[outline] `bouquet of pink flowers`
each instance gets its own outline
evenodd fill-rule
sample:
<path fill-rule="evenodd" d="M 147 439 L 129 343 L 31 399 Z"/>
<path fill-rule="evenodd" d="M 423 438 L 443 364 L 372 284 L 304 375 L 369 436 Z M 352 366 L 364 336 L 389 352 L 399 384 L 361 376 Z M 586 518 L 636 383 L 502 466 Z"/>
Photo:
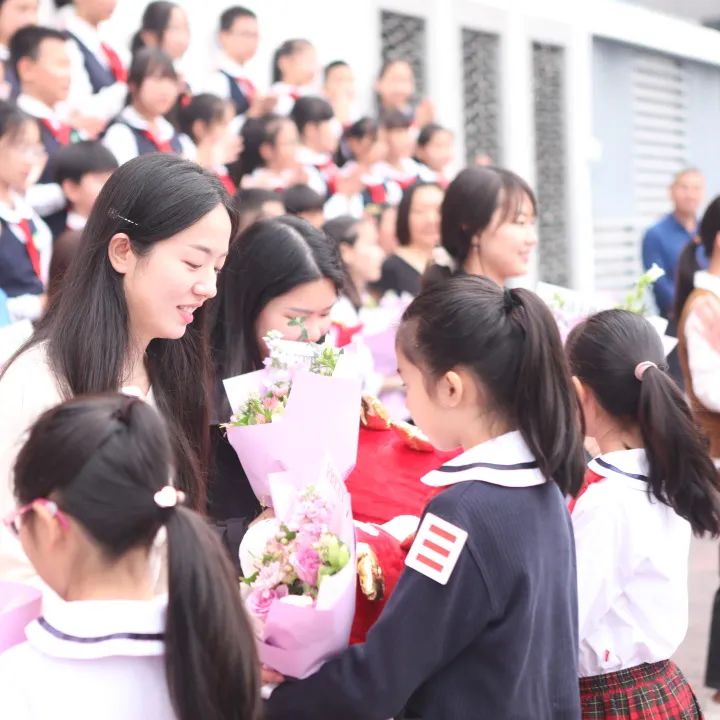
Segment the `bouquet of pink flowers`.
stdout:
<path fill-rule="evenodd" d="M 270 352 L 264 369 L 224 380 L 224 386 L 235 414 L 225 426 L 229 441 L 235 450 L 256 496 L 264 505 L 270 502 L 268 479 L 272 472 L 290 470 L 309 481 L 320 472 L 323 457 L 328 453 L 342 477 L 346 477 L 355 465 L 357 454 L 361 382 L 351 360 L 332 346 L 282 340 L 279 333 L 272 332 L 264 339 Z"/>
<path fill-rule="evenodd" d="M 270 480 L 271 494 L 276 516 L 253 524 L 244 538 L 240 549 L 245 605 L 254 627 L 261 662 L 285 675 L 304 678 L 348 644 L 355 606 L 355 586 L 354 535 L 349 496 L 342 481 L 331 469 L 328 459 L 319 484 L 303 487 L 292 473 L 274 473 Z"/>
<path fill-rule="evenodd" d="M 6 581 L 0 581 L 0 652 L 25 641 L 25 627 L 41 614 L 42 592 L 38 589 L 21 583 Z"/>

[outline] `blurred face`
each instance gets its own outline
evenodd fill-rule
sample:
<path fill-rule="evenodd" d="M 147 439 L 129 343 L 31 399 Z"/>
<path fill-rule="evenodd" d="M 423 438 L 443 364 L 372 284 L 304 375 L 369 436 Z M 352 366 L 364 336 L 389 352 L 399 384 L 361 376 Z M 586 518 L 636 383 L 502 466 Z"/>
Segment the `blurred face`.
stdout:
<path fill-rule="evenodd" d="M 413 70 L 409 64 L 403 61 L 399 61 L 391 64 L 386 70 L 384 74 L 376 83 L 376 89 L 381 99 L 383 107 L 388 108 L 402 109 L 409 103 L 415 91 L 415 82 Z"/>
<path fill-rule="evenodd" d="M 341 65 L 333 68 L 328 74 L 325 80 L 324 90 L 326 95 L 331 101 L 350 101 L 355 97 L 354 82 L 354 77 L 351 68 L 345 65 Z"/>
<path fill-rule="evenodd" d="M 37 24 L 38 16 L 38 0 L 5 0 L 0 9 L 0 42 L 6 45 L 14 33 L 21 28 L 31 25 Z"/>
<path fill-rule="evenodd" d="M 676 213 L 686 216 L 696 217 L 704 196 L 704 180 L 702 175 L 698 172 L 688 172 L 679 176 L 671 187 L 671 197 Z"/>
<path fill-rule="evenodd" d="M 25 122 L 15 133 L 5 134 L 0 140 L 0 157 L 4 158 L 0 165 L 0 183 L 14 191 L 23 194 L 37 173 L 38 165 L 45 162 L 47 156 L 41 142 L 40 131 L 35 122 Z"/>
<path fill-rule="evenodd" d="M 306 145 L 317 152 L 322 153 L 333 153 L 337 150 L 338 140 L 338 135 L 332 119 L 316 123 L 310 123 L 305 127 L 304 134 L 304 140 Z"/>
<path fill-rule="evenodd" d="M 112 15 L 117 4 L 117 0 L 75 0 L 74 4 L 78 15 L 94 25 L 109 19 Z"/>
<path fill-rule="evenodd" d="M 443 198 L 443 191 L 434 186 L 418 188 L 414 193 L 409 215 L 410 245 L 426 250 L 436 247 L 440 240 L 440 209 Z"/>
<path fill-rule="evenodd" d="M 350 151 L 357 162 L 364 165 L 368 166 L 385 160 L 387 153 L 387 146 L 376 137 L 370 135 L 362 138 L 353 138 L 349 139 L 348 144 Z"/>
<path fill-rule="evenodd" d="M 116 271 L 123 275 L 123 285 L 128 311 L 131 336 L 144 346 L 154 338 L 179 339 L 184 335 L 187 327 L 193 320 L 193 313 L 207 300 L 215 296 L 217 275 L 225 262 L 231 231 L 231 223 L 227 212 L 223 206 L 219 205 L 196 223 L 168 239 L 156 243 L 148 254 L 141 257 L 128 248 L 127 235 L 118 234 L 111 240 L 109 252 L 111 262 Z"/>
<path fill-rule="evenodd" d="M 312 45 L 303 45 L 294 53 L 281 59 L 280 64 L 283 80 L 290 85 L 302 86 L 311 84 L 315 79 L 318 68 L 316 52 Z"/>
<path fill-rule="evenodd" d="M 301 284 L 286 293 L 271 300 L 259 313 L 256 323 L 256 338 L 263 356 L 267 356 L 267 349 L 263 340 L 269 331 L 274 330 L 281 332 L 286 340 L 301 340 L 302 328 L 289 322 L 301 317 L 310 342 L 318 342 L 329 330 L 331 325 L 330 312 L 337 299 L 337 293 L 334 285 L 328 278 L 322 278 Z"/>
<path fill-rule="evenodd" d="M 165 115 L 175 106 L 179 93 L 179 87 L 176 79 L 165 77 L 148 76 L 142 82 L 138 90 L 133 89 L 133 104 L 144 116 L 153 118 Z"/>
<path fill-rule="evenodd" d="M 230 29 L 219 33 L 220 44 L 225 53 L 237 63 L 244 64 L 254 57 L 258 49 L 259 37 L 258 24 L 256 18 L 248 17 L 237 18 L 233 23 Z"/>
<path fill-rule="evenodd" d="M 341 251 L 344 263 L 356 284 L 365 284 L 375 282 L 380 279 L 382 265 L 385 255 L 379 243 L 379 234 L 375 223 L 370 220 L 365 220 L 358 223 L 356 227 L 357 239 L 352 246 L 346 243 L 341 244 Z"/>
<path fill-rule="evenodd" d="M 67 99 L 69 93 L 71 78 L 71 63 L 66 42 L 55 39 L 45 39 L 40 43 L 37 59 L 23 58 L 18 64 L 18 70 L 24 90 L 50 107 L 54 107 L 58 103 Z"/>
<path fill-rule="evenodd" d="M 236 161 L 240 152 L 242 143 L 240 136 L 233 129 L 232 122 L 234 118 L 234 110 L 228 102 L 225 109 L 222 119 L 210 124 L 200 121 L 194 123 L 193 129 L 196 139 L 196 144 L 201 144 L 215 148 L 217 152 L 217 157 L 220 164 L 226 164 Z"/>
<path fill-rule="evenodd" d="M 387 156 L 390 161 L 394 161 L 412 156 L 414 147 L 414 141 L 409 128 L 397 128 L 399 129 L 386 130 L 382 133 L 387 149 Z"/>
<path fill-rule="evenodd" d="M 447 168 L 453 158 L 453 137 L 451 133 L 443 130 L 434 133 L 431 140 L 422 148 L 418 147 L 416 154 L 419 160 L 424 163 L 432 170 L 437 172 L 441 172 Z"/>
<path fill-rule="evenodd" d="M 84 174 L 78 183 L 69 180 L 63 183 L 63 191 L 71 204 L 74 211 L 84 217 L 88 218 L 96 199 L 104 185 L 111 176 L 112 172 L 93 172 Z"/>
<path fill-rule="evenodd" d="M 189 46 L 190 42 L 190 30 L 186 14 L 181 8 L 176 6 L 172 10 L 170 16 L 168 25 L 163 35 L 162 40 L 161 49 L 167 53 L 175 62 L 183 57 Z"/>
<path fill-rule="evenodd" d="M 299 138 L 296 125 L 291 121 L 285 119 L 282 123 L 277 133 L 274 144 L 265 143 L 261 147 L 261 154 L 268 168 L 278 171 L 295 168 L 297 164 L 296 158 L 299 145 Z"/>
<path fill-rule="evenodd" d="M 393 254 L 398 246 L 398 242 L 396 234 L 397 212 L 396 207 L 388 207 L 383 210 L 378 223 L 379 243 L 385 254 Z"/>
<path fill-rule="evenodd" d="M 526 274 L 529 270 L 532 252 L 538 242 L 535 213 L 530 198 L 525 194 L 517 211 L 506 220 L 502 219 L 504 208 L 500 207 L 496 210 L 490 225 L 480 236 L 475 238 L 476 248 L 471 248 L 470 259 L 474 249 L 484 274 L 502 285 L 505 279 Z"/>

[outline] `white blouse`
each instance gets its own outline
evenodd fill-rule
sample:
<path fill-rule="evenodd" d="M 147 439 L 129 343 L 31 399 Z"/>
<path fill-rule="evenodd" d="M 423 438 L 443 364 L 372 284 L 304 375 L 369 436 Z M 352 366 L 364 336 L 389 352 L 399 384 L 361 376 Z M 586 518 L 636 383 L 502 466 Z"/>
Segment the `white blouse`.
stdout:
<path fill-rule="evenodd" d="M 580 654 L 579 669 L 581 677 L 593 676 L 669 659 L 684 639 L 688 624 L 688 562 L 691 533 L 690 524 L 672 509 L 648 495 L 648 463 L 645 450 L 612 451 L 589 462 L 589 469 L 603 477 L 580 496 L 572 512 L 577 558 Z"/>
<path fill-rule="evenodd" d="M 27 642 L 12 648 L 0 655 L 0 717 L 15 720 L 43 720 L 47 718 L 74 720 L 126 720 L 132 718 L 152 718 L 156 720 L 175 720 L 166 679 L 164 638 L 167 597 L 162 596 L 150 601 L 105 600 L 65 602 L 56 597 L 47 597 L 43 605 L 43 617 L 26 628 Z"/>

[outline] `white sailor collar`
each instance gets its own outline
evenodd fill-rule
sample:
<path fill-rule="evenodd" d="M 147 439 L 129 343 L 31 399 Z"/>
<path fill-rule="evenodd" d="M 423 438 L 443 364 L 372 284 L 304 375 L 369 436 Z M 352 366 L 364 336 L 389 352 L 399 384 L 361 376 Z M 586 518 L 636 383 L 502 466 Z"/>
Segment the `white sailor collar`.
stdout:
<path fill-rule="evenodd" d="M 592 459 L 588 465 L 589 470 L 605 478 L 619 479 L 629 485 L 638 489 L 647 490 L 647 485 L 649 473 L 649 464 L 645 450 L 641 448 L 615 451 L 603 454 Z"/>
<path fill-rule="evenodd" d="M 23 220 L 28 220 L 33 219 L 34 214 L 31 208 L 22 196 L 11 190 L 10 197 L 13 205 L 11 208 L 8 204 L 0 203 L 0 219 L 10 224 L 17 225 Z"/>
<path fill-rule="evenodd" d="M 164 639 L 167 605 L 167 595 L 144 601 L 116 600 L 66 602 L 54 595 L 47 595 L 43 603 L 43 615 L 26 627 L 26 634 L 29 644 L 43 654 L 53 657 L 73 659 L 95 659 L 117 656 L 159 656 L 165 653 Z"/>
<path fill-rule="evenodd" d="M 480 481 L 508 487 L 529 487 L 544 484 L 547 480 L 540 470 L 537 461 L 519 431 L 512 431 L 470 448 L 436 470 L 429 473 L 421 479 L 424 484 L 437 487 L 443 487 L 467 481 Z"/>
<path fill-rule="evenodd" d="M 694 275 L 694 288 L 705 290 L 711 292 L 720 298 L 720 278 L 716 275 L 712 274 L 707 271 L 697 271 Z"/>
<path fill-rule="evenodd" d="M 127 106 L 120 114 L 120 119 L 124 122 L 137 130 L 146 131 L 150 130 L 150 125 L 146 119 L 132 106 Z M 163 141 L 170 140 L 175 134 L 175 128 L 168 120 L 163 117 L 158 117 L 155 122 L 157 130 L 158 140 Z"/>
<path fill-rule="evenodd" d="M 297 151 L 297 161 L 301 164 L 306 165 L 321 166 L 332 162 L 333 159 L 331 154 L 318 152 L 302 144 Z"/>

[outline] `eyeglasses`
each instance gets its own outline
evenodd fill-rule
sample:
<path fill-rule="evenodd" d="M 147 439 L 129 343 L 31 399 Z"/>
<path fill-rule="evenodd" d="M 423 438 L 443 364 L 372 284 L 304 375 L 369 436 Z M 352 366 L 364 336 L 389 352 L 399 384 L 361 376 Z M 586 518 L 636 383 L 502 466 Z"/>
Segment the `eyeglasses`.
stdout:
<path fill-rule="evenodd" d="M 19 536 L 22 523 L 22 519 L 25 514 L 33 510 L 39 505 L 45 508 L 51 516 L 57 519 L 63 529 L 67 529 L 69 525 L 66 517 L 60 510 L 54 501 L 43 498 L 37 498 L 31 502 L 12 511 L 8 516 L 4 518 L 3 523 L 17 536 Z"/>

